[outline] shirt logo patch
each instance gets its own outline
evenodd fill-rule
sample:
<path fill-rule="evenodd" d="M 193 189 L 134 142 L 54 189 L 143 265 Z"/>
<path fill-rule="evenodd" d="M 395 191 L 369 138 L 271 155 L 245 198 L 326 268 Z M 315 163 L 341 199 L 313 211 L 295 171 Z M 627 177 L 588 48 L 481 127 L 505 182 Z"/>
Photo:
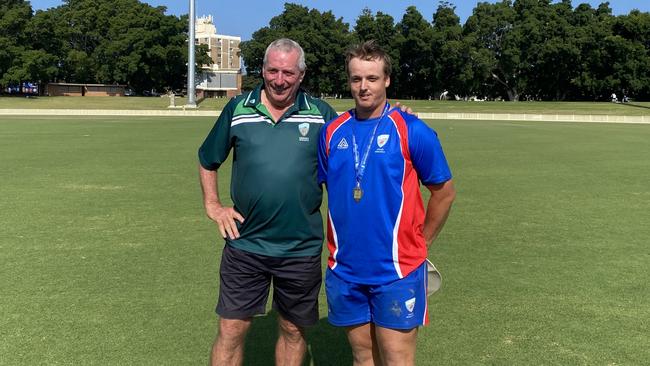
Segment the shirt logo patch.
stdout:
<path fill-rule="evenodd" d="M 416 300 L 415 298 L 412 298 L 406 301 L 405 302 L 405 306 L 408 311 L 412 313 L 414 309 Z"/>
<path fill-rule="evenodd" d="M 300 133 L 303 137 L 308 135 L 309 130 L 310 126 L 309 123 L 303 123 L 298 126 L 298 128 Z"/>
<path fill-rule="evenodd" d="M 383 147 L 387 142 L 389 138 L 389 135 L 387 134 L 382 134 L 377 137 L 377 146 L 378 144 L 379 148 L 383 148 Z"/>
<path fill-rule="evenodd" d="M 345 138 L 342 138 L 337 146 L 337 149 L 347 149 L 349 146 Z"/>
<path fill-rule="evenodd" d="M 309 123 L 300 123 L 302 124 L 298 125 L 298 129 L 301 135 L 298 140 L 302 142 L 306 142 L 310 141 L 309 137 L 306 137 L 309 131 L 310 126 Z"/>

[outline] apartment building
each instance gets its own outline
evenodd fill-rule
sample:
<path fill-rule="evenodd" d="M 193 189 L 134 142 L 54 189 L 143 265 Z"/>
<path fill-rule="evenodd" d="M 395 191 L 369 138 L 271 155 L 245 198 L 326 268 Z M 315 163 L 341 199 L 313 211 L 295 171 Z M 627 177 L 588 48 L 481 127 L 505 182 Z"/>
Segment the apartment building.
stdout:
<path fill-rule="evenodd" d="M 209 14 L 208 16 L 198 17 L 195 22 L 196 27 L 195 30 L 196 44 L 203 44 L 208 45 L 209 53 L 212 63 L 208 65 L 202 65 L 199 71 L 197 69 L 197 77 L 196 90 L 199 97 L 204 97 L 208 98 L 217 97 L 230 97 L 235 96 L 241 93 L 241 71 L 240 52 L 239 45 L 241 41 L 241 37 L 217 34 L 217 29 L 213 22 L 213 17 Z"/>

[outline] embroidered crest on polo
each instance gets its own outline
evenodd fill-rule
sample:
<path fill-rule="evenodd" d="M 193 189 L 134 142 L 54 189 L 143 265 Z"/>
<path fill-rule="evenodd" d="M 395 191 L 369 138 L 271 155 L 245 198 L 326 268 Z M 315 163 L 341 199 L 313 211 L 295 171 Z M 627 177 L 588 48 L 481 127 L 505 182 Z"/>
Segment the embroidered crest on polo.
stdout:
<path fill-rule="evenodd" d="M 389 135 L 387 134 L 382 134 L 377 137 L 377 146 L 378 144 L 379 148 L 383 148 L 383 147 L 387 142 L 389 138 Z"/>
<path fill-rule="evenodd" d="M 299 141 L 304 142 L 306 142 L 310 140 L 309 137 L 306 137 L 309 131 L 310 126 L 308 122 L 307 124 L 306 122 L 298 125 L 298 129 L 301 135 L 299 138 Z"/>
<path fill-rule="evenodd" d="M 349 146 L 347 140 L 344 138 L 342 138 L 337 146 L 337 149 L 347 149 Z"/>
<path fill-rule="evenodd" d="M 309 130 L 310 126 L 309 123 L 301 123 L 298 127 L 300 133 L 303 137 L 308 135 Z"/>

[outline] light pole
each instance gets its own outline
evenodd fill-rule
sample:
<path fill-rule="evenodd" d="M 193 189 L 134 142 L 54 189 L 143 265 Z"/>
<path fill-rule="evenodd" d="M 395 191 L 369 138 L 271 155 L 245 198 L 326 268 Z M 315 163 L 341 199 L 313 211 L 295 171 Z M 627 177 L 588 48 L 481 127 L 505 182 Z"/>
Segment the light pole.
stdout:
<path fill-rule="evenodd" d="M 188 57 L 187 89 L 188 98 L 187 107 L 196 108 L 195 76 L 195 0 L 189 0 L 189 22 Z"/>

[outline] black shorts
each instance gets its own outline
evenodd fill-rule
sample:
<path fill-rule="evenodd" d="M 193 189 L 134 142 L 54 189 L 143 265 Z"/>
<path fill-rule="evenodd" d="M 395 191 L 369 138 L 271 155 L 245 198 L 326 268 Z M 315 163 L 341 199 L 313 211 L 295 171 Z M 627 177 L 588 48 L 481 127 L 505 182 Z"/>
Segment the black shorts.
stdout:
<path fill-rule="evenodd" d="M 222 256 L 220 270 L 220 283 L 219 296 L 216 312 L 222 317 L 228 319 L 247 319 L 253 316 L 265 313 L 271 281 L 273 285 L 273 308 L 283 317 L 298 326 L 303 327 L 313 325 L 318 322 L 318 297 L 322 279 L 320 255 L 307 257 L 280 258 L 261 255 L 237 249 L 226 244 Z"/>

